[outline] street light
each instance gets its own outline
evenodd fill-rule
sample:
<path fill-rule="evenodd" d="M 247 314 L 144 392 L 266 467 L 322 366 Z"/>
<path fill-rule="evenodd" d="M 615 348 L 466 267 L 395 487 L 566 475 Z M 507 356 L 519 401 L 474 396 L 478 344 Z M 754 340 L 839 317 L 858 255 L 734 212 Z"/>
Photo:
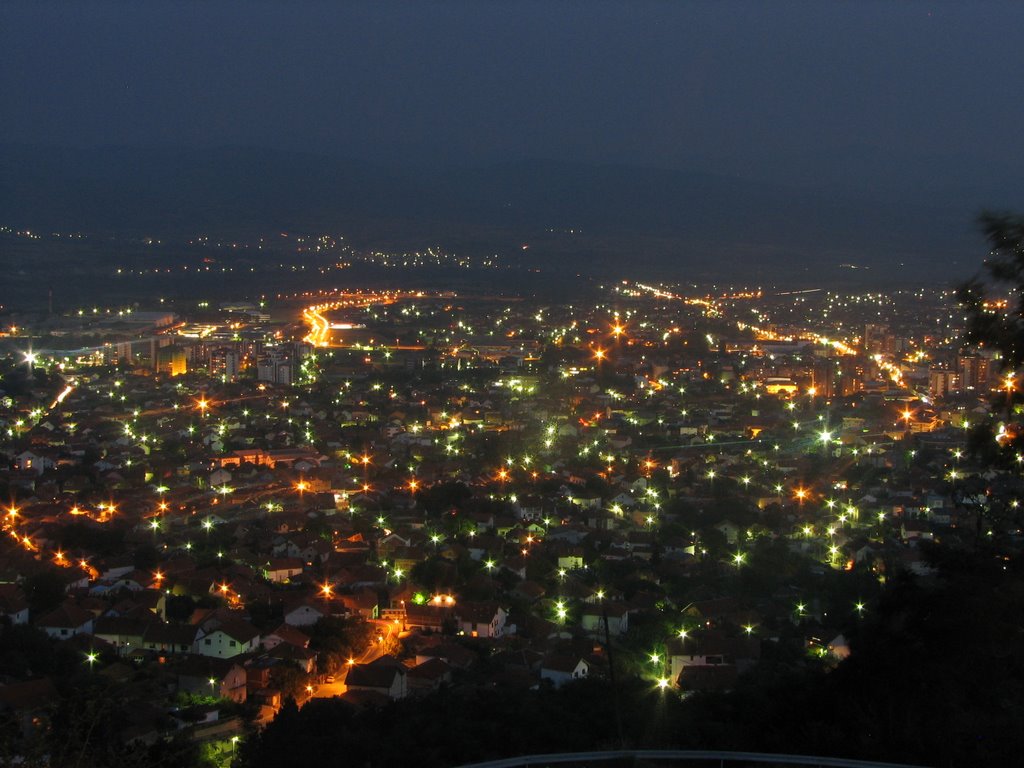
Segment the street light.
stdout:
<path fill-rule="evenodd" d="M 567 611 L 565 603 L 563 600 L 558 600 L 556 603 L 556 614 L 560 622 L 564 622 L 567 616 Z"/>

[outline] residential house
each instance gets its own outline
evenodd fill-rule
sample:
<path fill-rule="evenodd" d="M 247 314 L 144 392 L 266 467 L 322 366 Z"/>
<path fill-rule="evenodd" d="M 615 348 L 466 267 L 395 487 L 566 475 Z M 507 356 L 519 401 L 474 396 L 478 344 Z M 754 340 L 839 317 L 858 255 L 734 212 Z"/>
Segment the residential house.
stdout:
<path fill-rule="evenodd" d="M 707 631 L 696 638 L 674 639 L 669 643 L 667 651 L 669 657 L 671 677 L 687 690 L 723 690 L 734 682 L 738 674 L 756 662 L 760 657 L 760 642 L 755 638 L 745 636 L 733 637 L 714 631 Z M 711 667 L 720 668 L 716 670 L 707 670 Z"/>
<path fill-rule="evenodd" d="M 362 589 L 350 595 L 347 594 L 339 596 L 342 602 L 349 613 L 360 616 L 364 619 L 370 620 L 378 618 L 379 614 L 379 599 L 376 591 L 371 589 Z"/>
<path fill-rule="evenodd" d="M 220 658 L 230 658 L 255 650 L 259 645 L 260 635 L 258 630 L 246 621 L 241 619 L 230 619 L 220 623 L 217 627 L 195 642 L 193 648 L 194 653 L 206 656 Z"/>
<path fill-rule="evenodd" d="M 303 572 L 305 565 L 305 561 L 296 557 L 283 557 L 270 560 L 264 569 L 264 576 L 273 583 L 287 583 L 292 578 L 299 575 Z"/>
<path fill-rule="evenodd" d="M 503 635 L 507 617 L 507 613 L 497 602 L 471 602 L 467 601 L 456 605 L 455 614 L 458 630 L 472 637 L 478 637 L 497 638 Z"/>
<path fill-rule="evenodd" d="M 296 628 L 285 623 L 279 626 L 274 630 L 261 638 L 261 643 L 264 649 L 269 651 L 284 643 L 289 644 L 296 647 L 305 649 L 309 647 L 310 638 Z"/>
<path fill-rule="evenodd" d="M 232 700 L 238 703 L 244 703 L 247 695 L 247 676 L 245 667 L 239 663 L 228 660 L 203 656 L 189 655 L 182 660 L 176 668 L 178 690 L 198 695 L 208 695 Z"/>
<path fill-rule="evenodd" d="M 591 666 L 586 660 L 577 655 L 555 654 L 548 654 L 541 663 L 540 672 L 541 679 L 549 681 L 556 689 L 567 683 L 574 680 L 587 678 Z"/>
<path fill-rule="evenodd" d="M 423 629 L 438 632 L 443 631 L 446 622 L 453 619 L 453 609 L 448 607 L 435 605 L 420 605 L 413 603 L 407 603 L 405 607 L 405 626 L 411 629 Z"/>
<path fill-rule="evenodd" d="M 285 606 L 283 618 L 285 623 L 291 626 L 297 627 L 313 625 L 322 618 L 327 615 L 327 612 L 311 602 L 305 600 L 297 603 Z"/>
<path fill-rule="evenodd" d="M 315 668 L 317 656 L 317 652 L 307 648 L 300 647 L 286 643 L 280 643 L 270 651 L 267 655 L 272 659 L 283 661 L 298 667 L 303 671 L 308 674 L 312 673 Z"/>
<path fill-rule="evenodd" d="M 0 616 L 8 619 L 11 624 L 26 624 L 29 620 L 29 608 L 27 599 L 19 586 L 15 584 L 0 584 Z"/>
<path fill-rule="evenodd" d="M 92 612 L 79 607 L 72 603 L 65 603 L 38 619 L 35 623 L 38 628 L 43 629 L 51 638 L 64 639 L 83 634 L 92 634 L 95 616 Z"/>
<path fill-rule="evenodd" d="M 583 611 L 581 618 L 582 627 L 586 632 L 599 637 L 604 637 L 606 633 L 612 636 L 621 636 L 628 630 L 630 607 L 623 603 L 610 603 L 606 605 L 588 605 Z"/>
<path fill-rule="evenodd" d="M 444 660 L 433 658 L 415 666 L 408 670 L 407 677 L 408 694 L 413 697 L 425 695 L 439 689 L 443 684 L 450 683 L 452 678 L 452 669 Z"/>
<path fill-rule="evenodd" d="M 34 453 L 30 451 L 24 451 L 15 457 L 14 464 L 17 470 L 26 472 L 32 471 L 40 475 L 47 469 L 54 467 L 55 463 L 51 458 Z"/>
<path fill-rule="evenodd" d="M 142 648 L 147 651 L 171 654 L 183 654 L 190 653 L 197 643 L 203 636 L 203 632 L 198 626 L 189 624 L 172 624 L 161 622 L 152 622 L 147 626 L 142 639 Z"/>
<path fill-rule="evenodd" d="M 94 621 L 93 635 L 115 647 L 119 655 L 125 656 L 144 647 L 143 640 L 147 628 L 150 622 L 138 617 L 128 616 L 100 616 Z"/>
<path fill-rule="evenodd" d="M 393 657 L 383 656 L 368 664 L 356 664 L 349 667 L 345 681 L 348 691 L 370 691 L 387 696 L 391 699 L 404 699 L 408 693 L 407 670 L 403 664 Z"/>

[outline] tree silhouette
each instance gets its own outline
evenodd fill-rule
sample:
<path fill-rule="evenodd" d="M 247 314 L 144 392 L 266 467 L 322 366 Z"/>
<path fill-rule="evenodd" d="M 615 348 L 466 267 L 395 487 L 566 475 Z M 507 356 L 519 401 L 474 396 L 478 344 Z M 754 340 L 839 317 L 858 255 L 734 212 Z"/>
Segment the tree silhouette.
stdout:
<path fill-rule="evenodd" d="M 959 287 L 957 294 L 958 301 L 967 313 L 965 341 L 972 345 L 993 349 L 1001 354 L 1001 364 L 1004 369 L 1015 370 L 1024 362 L 1024 216 L 1003 213 L 999 214 L 986 212 L 979 217 L 978 223 L 990 246 L 990 254 L 983 264 L 987 278 L 976 276 Z M 1004 311 L 995 311 L 990 295 L 992 291 L 1007 294 L 1008 303 Z"/>

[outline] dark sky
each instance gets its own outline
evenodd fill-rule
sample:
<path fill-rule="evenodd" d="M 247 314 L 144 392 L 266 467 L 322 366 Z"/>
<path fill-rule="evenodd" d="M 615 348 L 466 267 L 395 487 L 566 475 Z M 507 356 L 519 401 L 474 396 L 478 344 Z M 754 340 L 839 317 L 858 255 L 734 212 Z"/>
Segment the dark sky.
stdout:
<path fill-rule="evenodd" d="M 1024 80 L 1024 2 L 823 1 L 710 2 L 489 2 L 485 0 L 348 3 L 334 2 L 18 2 L 6 0 L 0 8 L 0 95 L 3 141 L 84 145 L 156 143 L 189 146 L 241 144 L 308 150 L 373 160 L 479 162 L 534 157 L 671 166 L 715 162 L 726 168 L 778 164 L 789 157 L 855 147 L 988 161 L 1019 154 L 1024 113 L 1021 85 Z"/>

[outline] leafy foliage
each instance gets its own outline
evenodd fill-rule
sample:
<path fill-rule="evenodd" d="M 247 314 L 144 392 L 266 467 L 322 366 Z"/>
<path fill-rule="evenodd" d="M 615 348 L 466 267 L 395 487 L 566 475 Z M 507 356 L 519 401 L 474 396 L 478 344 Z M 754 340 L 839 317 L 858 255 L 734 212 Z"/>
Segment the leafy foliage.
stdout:
<path fill-rule="evenodd" d="M 958 300 L 967 313 L 966 341 L 973 345 L 992 348 L 1002 354 L 1004 368 L 1014 370 L 1024 363 L 1024 216 L 986 213 L 979 217 L 979 223 L 991 248 L 990 256 L 984 263 L 988 283 L 980 277 L 976 277 L 962 285 L 958 292 Z M 988 304 L 992 287 L 1009 294 L 1009 303 L 1005 311 L 993 311 Z"/>

